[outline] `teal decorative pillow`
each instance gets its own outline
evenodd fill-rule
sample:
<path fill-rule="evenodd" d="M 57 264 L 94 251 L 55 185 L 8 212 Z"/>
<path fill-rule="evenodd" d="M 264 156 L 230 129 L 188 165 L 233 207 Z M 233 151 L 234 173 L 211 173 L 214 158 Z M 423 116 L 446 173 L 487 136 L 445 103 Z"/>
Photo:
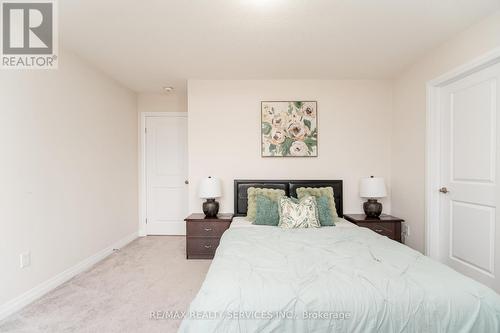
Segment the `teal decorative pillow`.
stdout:
<path fill-rule="evenodd" d="M 256 215 L 256 201 L 257 195 L 262 195 L 268 198 L 277 203 L 280 197 L 285 195 L 285 190 L 275 189 L 261 188 L 249 187 L 247 190 L 247 217 L 251 222 L 255 221 Z"/>
<path fill-rule="evenodd" d="M 324 196 L 319 196 L 321 197 L 316 197 L 317 206 L 318 210 L 319 221 L 322 227 L 323 226 L 335 226 L 334 220 L 332 216 L 330 205 L 328 197 Z"/>
<path fill-rule="evenodd" d="M 279 227 L 291 229 L 292 228 L 313 228 L 320 227 L 318 216 L 318 210 L 316 200 L 313 196 L 308 196 L 303 198 L 297 203 L 289 197 L 281 197 L 279 201 Z"/>
<path fill-rule="evenodd" d="M 305 187 L 300 187 L 302 188 L 297 188 L 296 193 L 297 191 L 297 197 L 300 199 L 307 196 L 314 196 L 316 199 L 323 196 L 327 197 L 329 202 L 330 212 L 333 220 L 337 219 L 338 217 L 334 199 L 334 193 L 332 187 L 321 187 L 317 188 Z"/>
<path fill-rule="evenodd" d="M 252 224 L 259 225 L 264 225 L 277 226 L 279 222 L 279 212 L 278 203 L 274 201 L 263 195 L 257 195 L 256 200 L 256 215 L 255 220 Z"/>

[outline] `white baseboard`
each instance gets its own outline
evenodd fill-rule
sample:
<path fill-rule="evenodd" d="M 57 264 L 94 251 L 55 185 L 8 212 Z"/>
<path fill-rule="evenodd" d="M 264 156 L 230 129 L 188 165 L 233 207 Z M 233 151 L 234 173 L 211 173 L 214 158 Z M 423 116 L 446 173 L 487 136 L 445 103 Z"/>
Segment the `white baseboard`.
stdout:
<path fill-rule="evenodd" d="M 14 313 L 42 296 L 75 276 L 86 270 L 113 253 L 113 249 L 121 248 L 137 238 L 139 233 L 135 232 L 121 239 L 110 246 L 89 257 L 70 268 L 62 272 L 13 299 L 4 304 L 0 305 L 0 320 Z"/>

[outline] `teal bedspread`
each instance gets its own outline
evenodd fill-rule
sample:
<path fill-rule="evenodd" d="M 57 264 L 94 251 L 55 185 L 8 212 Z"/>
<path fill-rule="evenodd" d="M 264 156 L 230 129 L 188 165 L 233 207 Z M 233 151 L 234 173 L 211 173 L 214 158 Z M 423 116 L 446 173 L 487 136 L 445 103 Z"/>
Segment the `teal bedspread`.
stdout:
<path fill-rule="evenodd" d="M 237 228 L 226 231 L 202 287 L 192 303 L 180 328 L 180 332 L 384 332 L 500 332 L 500 296 L 492 290 L 413 250 L 367 229 L 358 227 L 348 228 L 330 227 L 286 230 L 275 227 Z"/>

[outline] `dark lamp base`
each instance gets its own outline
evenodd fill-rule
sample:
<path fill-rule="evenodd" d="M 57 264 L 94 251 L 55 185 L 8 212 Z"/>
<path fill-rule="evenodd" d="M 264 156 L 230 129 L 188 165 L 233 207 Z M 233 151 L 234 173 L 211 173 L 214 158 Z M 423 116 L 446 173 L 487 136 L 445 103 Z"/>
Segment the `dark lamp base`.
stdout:
<path fill-rule="evenodd" d="M 207 199 L 207 201 L 203 203 L 202 207 L 203 209 L 203 211 L 206 217 L 216 217 L 219 211 L 219 203 L 213 199 Z"/>
<path fill-rule="evenodd" d="M 365 213 L 367 217 L 378 217 L 381 215 L 382 211 L 382 204 L 376 201 L 378 200 L 375 199 L 368 199 L 368 201 L 363 204 L 363 208 Z"/>

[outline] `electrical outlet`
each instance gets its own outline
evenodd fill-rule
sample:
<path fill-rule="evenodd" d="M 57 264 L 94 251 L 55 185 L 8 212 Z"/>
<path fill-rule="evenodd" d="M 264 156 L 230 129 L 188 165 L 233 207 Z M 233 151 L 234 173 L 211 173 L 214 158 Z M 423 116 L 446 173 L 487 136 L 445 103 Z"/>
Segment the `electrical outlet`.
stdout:
<path fill-rule="evenodd" d="M 20 254 L 20 268 L 25 268 L 29 266 L 30 266 L 31 262 L 31 256 L 30 251 L 27 251 L 27 252 Z"/>

